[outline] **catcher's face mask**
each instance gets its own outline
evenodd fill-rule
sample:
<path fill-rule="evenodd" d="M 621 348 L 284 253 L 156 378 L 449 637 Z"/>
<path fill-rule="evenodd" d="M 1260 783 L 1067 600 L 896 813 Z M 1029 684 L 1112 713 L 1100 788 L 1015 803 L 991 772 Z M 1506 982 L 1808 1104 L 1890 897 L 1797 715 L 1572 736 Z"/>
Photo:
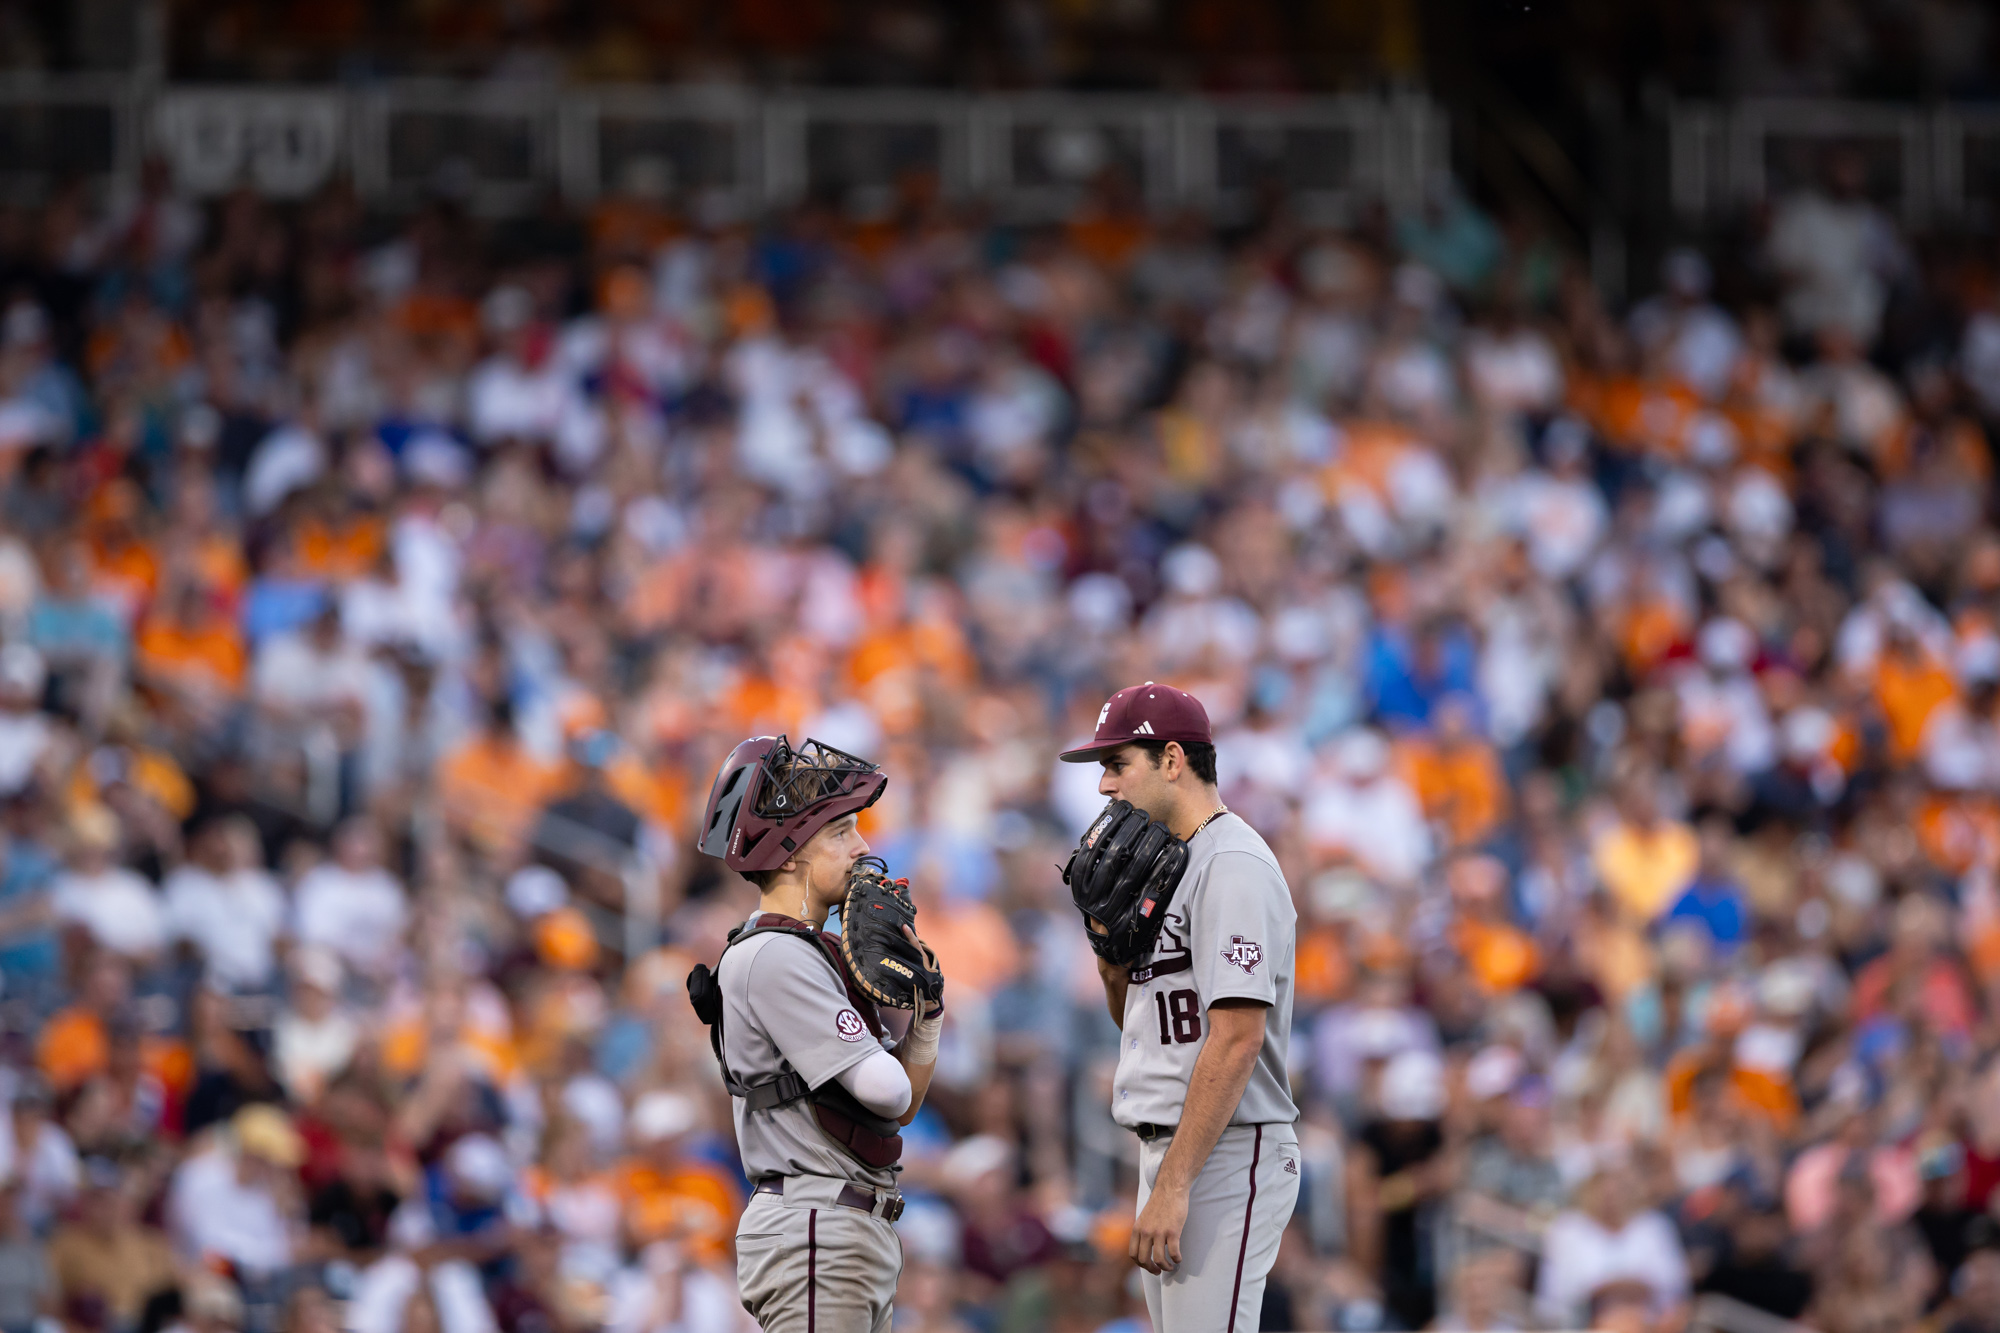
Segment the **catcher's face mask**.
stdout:
<path fill-rule="evenodd" d="M 697 846 L 705 854 L 723 859 L 732 870 L 763 871 L 779 868 L 827 823 L 874 804 L 887 784 L 878 766 L 810 739 L 795 751 L 783 735 L 745 740 L 724 760 L 711 792 Z"/>

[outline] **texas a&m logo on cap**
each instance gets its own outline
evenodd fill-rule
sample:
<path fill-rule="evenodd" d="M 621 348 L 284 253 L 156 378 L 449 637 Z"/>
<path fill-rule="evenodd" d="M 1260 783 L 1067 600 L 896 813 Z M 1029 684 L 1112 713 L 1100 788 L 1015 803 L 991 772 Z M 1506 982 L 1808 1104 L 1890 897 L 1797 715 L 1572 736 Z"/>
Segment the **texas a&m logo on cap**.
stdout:
<path fill-rule="evenodd" d="M 1229 947 L 1222 952 L 1222 957 L 1229 963 L 1242 969 L 1247 974 L 1252 974 L 1256 968 L 1263 960 L 1261 946 L 1253 941 L 1247 941 L 1241 935 L 1231 936 Z"/>

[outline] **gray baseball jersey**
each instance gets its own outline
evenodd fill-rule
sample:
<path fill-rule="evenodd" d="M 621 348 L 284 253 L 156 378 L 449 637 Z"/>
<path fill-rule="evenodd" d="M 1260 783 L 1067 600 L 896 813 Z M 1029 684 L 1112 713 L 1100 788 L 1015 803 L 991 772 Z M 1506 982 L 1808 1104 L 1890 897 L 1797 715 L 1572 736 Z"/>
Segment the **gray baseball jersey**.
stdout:
<path fill-rule="evenodd" d="M 729 1069 L 742 1084 L 753 1086 L 769 1081 L 789 1065 L 815 1090 L 883 1047 L 854 1008 L 825 957 L 806 939 L 767 932 L 726 950 L 718 970 L 724 1005 L 724 1053 Z M 878 1189 L 894 1186 L 896 1168 L 870 1168 L 846 1153 L 820 1130 L 808 1103 L 801 1101 L 763 1111 L 751 1111 L 741 1098 L 731 1099 L 737 1140 L 747 1177 L 811 1175 L 840 1178 Z"/>
<path fill-rule="evenodd" d="M 1294 1123 L 1299 1115 L 1288 1090 L 1287 1061 L 1293 999 L 1296 912 L 1278 862 L 1260 835 L 1238 816 L 1225 812 L 1192 838 L 1189 863 L 1149 963 L 1133 969 L 1125 1007 L 1121 1051 L 1114 1084 L 1113 1117 L 1122 1126 L 1178 1124 L 1191 1075 L 1207 1035 L 1207 1008 L 1221 998 L 1247 998 L 1267 1005 L 1263 1046 L 1231 1125 Z"/>

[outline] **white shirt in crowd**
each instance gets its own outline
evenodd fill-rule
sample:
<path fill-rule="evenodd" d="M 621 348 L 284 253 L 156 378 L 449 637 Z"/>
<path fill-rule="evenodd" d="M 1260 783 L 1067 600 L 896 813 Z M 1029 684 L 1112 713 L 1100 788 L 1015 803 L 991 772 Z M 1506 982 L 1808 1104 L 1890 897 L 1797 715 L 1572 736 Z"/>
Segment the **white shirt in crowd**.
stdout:
<path fill-rule="evenodd" d="M 285 933 L 288 907 L 282 889 L 265 870 L 251 868 L 217 874 L 195 864 L 185 864 L 171 873 L 163 884 L 167 923 L 173 938 L 193 943 L 205 961 L 211 981 L 231 990 L 258 990 L 270 982 L 274 971 L 277 940 Z"/>
<path fill-rule="evenodd" d="M 38 710 L 0 710 L 0 796 L 13 796 L 25 787 L 50 744 L 52 733 L 49 718 Z"/>
<path fill-rule="evenodd" d="M 330 651 L 317 647 L 306 632 L 292 631 L 272 636 L 257 653 L 253 675 L 255 696 L 264 704 L 301 712 L 312 711 L 347 702 L 364 708 L 369 698 L 369 661 L 362 647 L 344 640 Z"/>
<path fill-rule="evenodd" d="M 1532 328 L 1519 327 L 1506 332 L 1481 332 L 1467 339 L 1466 371 L 1475 395 L 1486 406 L 1503 413 L 1547 411 L 1559 405 L 1564 387 L 1564 375 L 1560 358 L 1547 338 Z"/>
<path fill-rule="evenodd" d="M 81 1162 L 72 1140 L 60 1126 L 44 1119 L 36 1126 L 33 1140 L 23 1151 L 14 1125 L 0 1118 L 0 1182 L 21 1189 L 20 1203 L 21 1217 L 30 1227 L 38 1230 L 51 1222 L 77 1193 L 81 1183 Z"/>
<path fill-rule="evenodd" d="M 1430 856 L 1430 834 L 1417 799 L 1404 782 L 1393 776 L 1384 775 L 1360 781 L 1339 777 L 1322 780 L 1308 789 L 1302 812 L 1303 826 L 1314 848 L 1324 853 L 1346 853 L 1371 873 L 1393 883 L 1410 883 L 1422 870 Z"/>
<path fill-rule="evenodd" d="M 115 866 L 90 874 L 67 870 L 54 880 L 51 905 L 58 921 L 82 925 L 100 945 L 123 956 L 135 958 L 155 954 L 167 943 L 166 918 L 158 895 L 151 883 L 131 869 Z"/>
<path fill-rule="evenodd" d="M 1526 539 L 1529 556 L 1538 574 L 1553 581 L 1567 580 L 1581 571 L 1608 531 L 1610 514 L 1600 491 L 1586 478 L 1533 470 L 1515 480 L 1504 500 L 1514 528 Z"/>
<path fill-rule="evenodd" d="M 1860 200 L 1839 200 L 1817 192 L 1806 192 L 1786 200 L 1776 211 L 1768 244 L 1771 258 L 1786 279 L 1783 310 L 1794 330 L 1814 333 L 1832 326 L 1846 328 L 1865 344 L 1875 340 L 1888 294 L 1883 275 L 1900 261 L 1900 248 L 1893 227 L 1877 208 Z"/>
<path fill-rule="evenodd" d="M 1663 1305 L 1687 1295 L 1690 1282 L 1685 1254 L 1671 1221 L 1651 1209 L 1633 1215 L 1615 1232 L 1585 1212 L 1570 1210 L 1559 1214 L 1547 1227 L 1535 1304 L 1537 1312 L 1553 1327 L 1580 1327 L 1591 1294 L 1614 1281 L 1640 1281 L 1652 1290 L 1656 1304 Z"/>
<path fill-rule="evenodd" d="M 296 1010 L 287 1010 L 276 1019 L 273 1032 L 274 1063 L 279 1081 L 294 1100 L 305 1104 L 315 1099 L 331 1078 L 347 1067 L 362 1034 L 353 1016 L 337 1007 L 315 1020 Z"/>
<path fill-rule="evenodd" d="M 296 937 L 302 945 L 316 945 L 332 950 L 351 966 L 373 976 L 382 976 L 400 953 L 409 908 L 400 883 L 383 868 L 351 871 L 330 860 L 308 870 L 295 888 Z"/>

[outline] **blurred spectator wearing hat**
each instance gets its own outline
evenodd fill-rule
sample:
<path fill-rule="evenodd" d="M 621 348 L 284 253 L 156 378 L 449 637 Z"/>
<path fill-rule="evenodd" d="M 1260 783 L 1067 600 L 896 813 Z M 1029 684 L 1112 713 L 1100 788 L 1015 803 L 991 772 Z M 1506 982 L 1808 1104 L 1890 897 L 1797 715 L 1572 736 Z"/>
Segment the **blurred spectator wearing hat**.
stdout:
<path fill-rule="evenodd" d="M 214 1134 L 210 1147 L 190 1157 L 173 1172 L 165 1210 L 176 1248 L 188 1262 L 223 1262 L 239 1273 L 262 1278 L 275 1276 L 290 1264 L 306 1223 L 297 1172 L 305 1159 L 305 1145 L 287 1113 L 267 1103 L 254 1103 L 245 1107 Z"/>

